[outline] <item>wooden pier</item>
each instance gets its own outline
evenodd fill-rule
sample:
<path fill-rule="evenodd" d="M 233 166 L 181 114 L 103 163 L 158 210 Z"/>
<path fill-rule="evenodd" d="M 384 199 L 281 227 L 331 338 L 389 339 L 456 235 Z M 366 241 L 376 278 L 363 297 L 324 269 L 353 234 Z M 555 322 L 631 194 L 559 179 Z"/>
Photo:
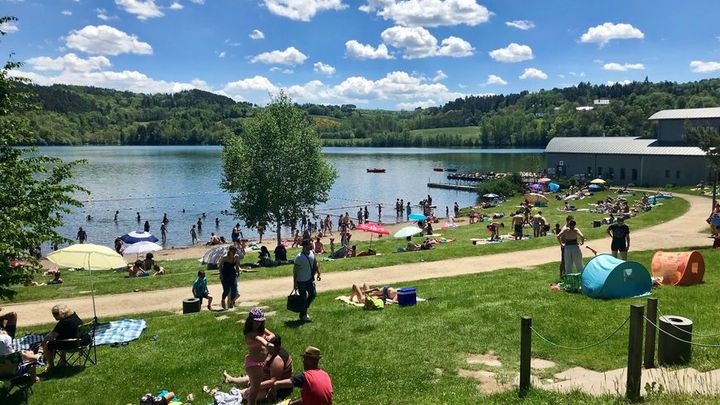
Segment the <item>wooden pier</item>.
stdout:
<path fill-rule="evenodd" d="M 427 187 L 432 188 L 436 188 L 453 190 L 462 191 L 472 192 L 476 192 L 476 188 L 472 186 L 452 184 L 442 183 L 427 183 Z"/>

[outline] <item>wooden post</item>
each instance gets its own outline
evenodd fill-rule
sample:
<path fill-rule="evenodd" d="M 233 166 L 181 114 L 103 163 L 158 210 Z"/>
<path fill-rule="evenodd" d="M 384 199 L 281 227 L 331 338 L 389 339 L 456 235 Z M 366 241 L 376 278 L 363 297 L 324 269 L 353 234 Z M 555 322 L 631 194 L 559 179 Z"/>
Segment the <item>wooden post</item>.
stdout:
<path fill-rule="evenodd" d="M 645 331 L 644 358 L 644 369 L 650 369 L 655 367 L 654 359 L 655 361 L 656 341 L 656 328 L 653 324 L 657 325 L 657 297 L 651 297 L 647 299 L 647 311 Z"/>
<path fill-rule="evenodd" d="M 531 329 L 532 323 L 532 318 L 524 315 L 521 319 L 520 356 L 520 366 L 519 393 L 520 397 L 524 397 L 530 389 L 531 362 L 531 343 L 532 333 Z"/>
<path fill-rule="evenodd" d="M 640 400 L 642 363 L 643 337 L 643 326 L 644 306 L 641 304 L 632 304 L 630 310 L 630 321 L 628 347 L 627 376 L 626 393 L 626 398 L 630 401 L 635 402 Z"/>

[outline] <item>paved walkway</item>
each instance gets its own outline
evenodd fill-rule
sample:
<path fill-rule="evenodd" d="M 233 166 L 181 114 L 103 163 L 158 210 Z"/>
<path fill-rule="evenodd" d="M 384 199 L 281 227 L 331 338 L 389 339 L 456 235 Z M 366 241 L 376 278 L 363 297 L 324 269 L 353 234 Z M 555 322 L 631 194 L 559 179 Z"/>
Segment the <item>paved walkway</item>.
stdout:
<path fill-rule="evenodd" d="M 487 272 L 510 267 L 517 268 L 537 266 L 559 260 L 559 250 L 557 246 L 483 256 L 475 256 L 431 262 L 424 262 L 359 270 L 327 273 L 317 285 L 318 292 L 349 289 L 352 283 L 366 282 L 377 285 L 397 284 L 403 282 Z M 635 251 L 686 247 L 705 246 L 711 244 L 704 231 L 711 201 L 704 197 L 688 195 L 678 195 L 690 203 L 690 210 L 682 216 L 661 224 L 633 232 L 631 238 L 631 249 Z M 182 300 L 190 295 L 190 286 L 186 287 L 144 292 L 97 296 L 95 301 L 99 316 L 108 317 L 157 311 L 176 311 L 182 309 Z M 287 296 L 292 288 L 291 276 L 271 279 L 240 281 L 241 301 L 260 301 Z M 58 301 L 37 301 L 6 306 L 6 311 L 17 311 L 20 326 L 54 322 L 49 309 Z M 92 316 L 92 301 L 88 296 L 62 300 L 83 318 L 89 320 Z M 600 252 L 609 252 L 609 238 L 585 242 Z M 221 285 L 210 285 L 210 293 L 216 297 L 221 297 Z M 583 249 L 585 256 L 592 255 L 587 249 Z"/>

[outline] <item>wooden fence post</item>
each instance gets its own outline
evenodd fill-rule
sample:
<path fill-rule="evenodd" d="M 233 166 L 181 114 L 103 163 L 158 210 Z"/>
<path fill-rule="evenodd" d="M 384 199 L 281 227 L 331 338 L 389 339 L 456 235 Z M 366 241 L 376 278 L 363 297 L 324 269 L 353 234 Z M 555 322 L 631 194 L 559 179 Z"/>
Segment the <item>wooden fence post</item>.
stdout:
<path fill-rule="evenodd" d="M 635 402 L 640 400 L 642 363 L 643 337 L 643 328 L 644 306 L 641 304 L 632 304 L 630 310 L 630 319 L 628 347 L 626 397 L 630 401 Z"/>
<path fill-rule="evenodd" d="M 524 397 L 530 389 L 531 361 L 531 347 L 532 333 L 531 329 L 532 323 L 532 318 L 524 315 L 521 319 L 520 356 L 520 366 L 519 393 L 520 397 Z"/>
<path fill-rule="evenodd" d="M 651 297 L 647 299 L 647 312 L 645 328 L 644 360 L 644 368 L 650 369 L 655 367 L 656 337 L 656 327 L 653 325 L 657 325 L 657 307 L 658 303 L 656 297 Z"/>

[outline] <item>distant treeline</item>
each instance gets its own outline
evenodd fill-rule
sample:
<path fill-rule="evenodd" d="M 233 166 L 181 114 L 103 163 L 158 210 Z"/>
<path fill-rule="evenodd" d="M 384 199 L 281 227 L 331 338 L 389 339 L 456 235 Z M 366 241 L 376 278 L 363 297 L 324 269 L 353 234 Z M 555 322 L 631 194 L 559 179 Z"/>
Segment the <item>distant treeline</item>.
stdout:
<path fill-rule="evenodd" d="M 582 83 L 572 87 L 504 95 L 470 96 L 449 102 L 442 106 L 408 111 L 365 110 L 349 104 L 340 106 L 308 104 L 298 105 L 314 118 L 318 132 L 327 146 L 425 146 L 543 147 L 554 136 L 654 136 L 656 124 L 646 119 L 661 109 L 711 107 L 720 106 L 720 78 L 686 83 L 662 82 L 653 84 L 647 80 L 624 85 L 616 84 L 611 86 Z M 80 86 L 53 85 L 49 86 L 28 86 L 37 96 L 38 110 L 25 113 L 32 123 L 39 144 L 73 145 L 78 144 L 219 144 L 226 135 L 242 135 L 242 121 L 260 107 L 201 90 L 193 90 L 170 94 L 149 95 Z M 592 105 L 597 98 L 610 100 L 609 105 Z M 593 110 L 576 110 L 582 106 L 594 106 Z"/>

